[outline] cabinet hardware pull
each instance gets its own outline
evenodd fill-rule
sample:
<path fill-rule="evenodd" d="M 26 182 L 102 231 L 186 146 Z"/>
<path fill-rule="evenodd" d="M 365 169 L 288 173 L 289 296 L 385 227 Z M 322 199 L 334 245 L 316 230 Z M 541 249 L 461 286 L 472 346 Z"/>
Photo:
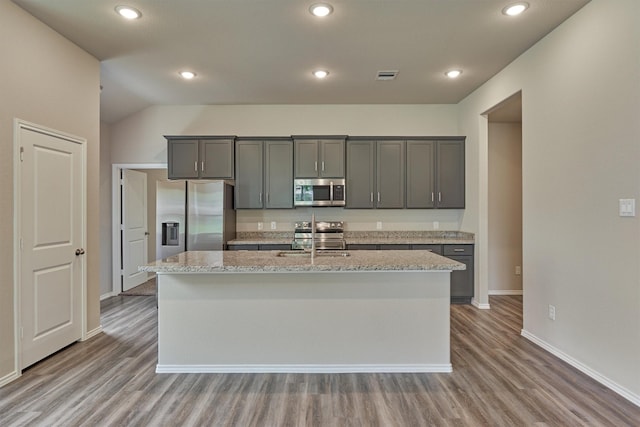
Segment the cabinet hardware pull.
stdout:
<path fill-rule="evenodd" d="M 373 203 L 374 199 L 374 196 L 372 191 L 370 194 L 371 203 Z"/>
<path fill-rule="evenodd" d="M 441 202 L 441 192 L 439 192 L 438 195 L 438 201 Z"/>
<path fill-rule="evenodd" d="M 261 204 L 262 202 L 262 193 L 259 193 L 259 200 Z"/>
<path fill-rule="evenodd" d="M 464 252 L 464 249 L 462 248 L 454 248 L 454 252 Z"/>
<path fill-rule="evenodd" d="M 194 171 L 198 172 L 196 171 L 198 171 L 197 166 L 197 162 L 198 161 L 194 162 Z"/>
<path fill-rule="evenodd" d="M 326 162 L 322 161 L 322 170 L 324 173 L 325 169 L 325 163 Z"/>
<path fill-rule="evenodd" d="M 434 192 L 431 192 L 431 201 L 434 202 Z"/>
<path fill-rule="evenodd" d="M 314 163 L 314 170 L 317 171 L 318 169 L 318 164 L 316 160 Z"/>
<path fill-rule="evenodd" d="M 380 195 L 380 192 L 377 193 L 377 199 L 379 203 L 381 199 Z"/>
<path fill-rule="evenodd" d="M 205 165 L 204 167 L 205 164 L 203 160 L 201 163 L 201 171 L 204 172 L 205 168 L 204 170 Z"/>

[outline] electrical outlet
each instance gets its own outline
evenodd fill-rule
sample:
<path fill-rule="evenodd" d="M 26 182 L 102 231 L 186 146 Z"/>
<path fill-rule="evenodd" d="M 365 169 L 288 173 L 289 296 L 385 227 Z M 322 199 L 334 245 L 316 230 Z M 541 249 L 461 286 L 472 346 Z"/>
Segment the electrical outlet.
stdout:
<path fill-rule="evenodd" d="M 377 221 L 376 225 L 376 229 L 379 230 L 383 229 L 382 228 L 382 223 L 381 221 Z"/>
<path fill-rule="evenodd" d="M 263 230 L 263 222 L 258 222 L 257 225 L 257 229 L 259 230 Z"/>
<path fill-rule="evenodd" d="M 520 276 L 522 273 L 521 266 L 516 266 L 515 269 L 515 275 Z"/>
<path fill-rule="evenodd" d="M 556 319 L 556 307 L 553 305 L 549 305 L 548 308 L 548 315 L 549 319 L 554 320 Z"/>
<path fill-rule="evenodd" d="M 439 221 L 433 221 L 433 228 L 434 230 L 438 230 L 439 228 Z"/>
<path fill-rule="evenodd" d="M 276 225 L 276 221 L 272 221 L 270 227 L 271 225 L 271 230 L 276 230 L 277 226 Z"/>

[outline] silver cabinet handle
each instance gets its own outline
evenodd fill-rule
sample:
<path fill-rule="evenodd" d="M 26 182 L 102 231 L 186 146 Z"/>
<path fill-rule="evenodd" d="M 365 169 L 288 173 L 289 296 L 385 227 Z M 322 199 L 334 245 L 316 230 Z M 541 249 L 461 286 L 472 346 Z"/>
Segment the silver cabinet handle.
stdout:
<path fill-rule="evenodd" d="M 462 248 L 454 248 L 454 252 L 464 252 L 464 249 Z"/>
<path fill-rule="evenodd" d="M 441 192 L 438 192 L 438 201 L 441 202 Z"/>
<path fill-rule="evenodd" d="M 198 171 L 197 166 L 197 162 L 198 161 L 194 162 L 194 171 L 198 172 L 196 171 Z"/>
<path fill-rule="evenodd" d="M 380 202 L 381 198 L 380 193 L 379 191 L 377 194 L 377 201 Z"/>
<path fill-rule="evenodd" d="M 434 192 L 431 192 L 431 201 L 434 202 Z"/>
<path fill-rule="evenodd" d="M 261 204 L 262 202 L 262 193 L 259 193 L 259 200 Z"/>
<path fill-rule="evenodd" d="M 370 194 L 370 200 L 372 204 L 374 200 L 374 196 L 372 191 Z"/>
<path fill-rule="evenodd" d="M 269 203 L 270 197 L 270 193 L 266 193 L 266 202 Z"/>
<path fill-rule="evenodd" d="M 322 161 L 322 171 L 325 171 L 325 163 L 326 162 Z"/>
<path fill-rule="evenodd" d="M 204 172 L 205 168 L 204 170 L 205 164 L 203 160 L 201 163 L 201 171 Z"/>
<path fill-rule="evenodd" d="M 318 169 L 318 163 L 316 160 L 314 163 L 314 170 L 317 171 Z"/>

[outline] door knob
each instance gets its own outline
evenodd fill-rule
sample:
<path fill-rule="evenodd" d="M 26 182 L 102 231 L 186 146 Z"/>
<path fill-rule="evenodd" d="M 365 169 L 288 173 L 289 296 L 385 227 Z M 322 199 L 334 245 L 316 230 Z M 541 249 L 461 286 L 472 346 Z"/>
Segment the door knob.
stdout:
<path fill-rule="evenodd" d="M 80 249 L 76 249 L 75 254 L 77 256 L 85 254 L 85 250 L 82 248 L 78 248 Z"/>

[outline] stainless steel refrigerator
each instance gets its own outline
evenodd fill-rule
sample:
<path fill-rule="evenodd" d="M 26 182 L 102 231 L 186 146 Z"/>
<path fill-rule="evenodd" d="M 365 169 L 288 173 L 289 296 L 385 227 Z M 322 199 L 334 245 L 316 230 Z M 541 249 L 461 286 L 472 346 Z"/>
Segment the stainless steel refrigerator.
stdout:
<path fill-rule="evenodd" d="M 156 254 L 158 258 L 165 258 L 184 251 L 211 250 L 225 250 L 227 242 L 235 238 L 236 230 L 236 220 L 233 202 L 233 186 L 222 181 L 158 181 L 156 187 L 156 211 L 157 215 L 156 228 Z"/>

